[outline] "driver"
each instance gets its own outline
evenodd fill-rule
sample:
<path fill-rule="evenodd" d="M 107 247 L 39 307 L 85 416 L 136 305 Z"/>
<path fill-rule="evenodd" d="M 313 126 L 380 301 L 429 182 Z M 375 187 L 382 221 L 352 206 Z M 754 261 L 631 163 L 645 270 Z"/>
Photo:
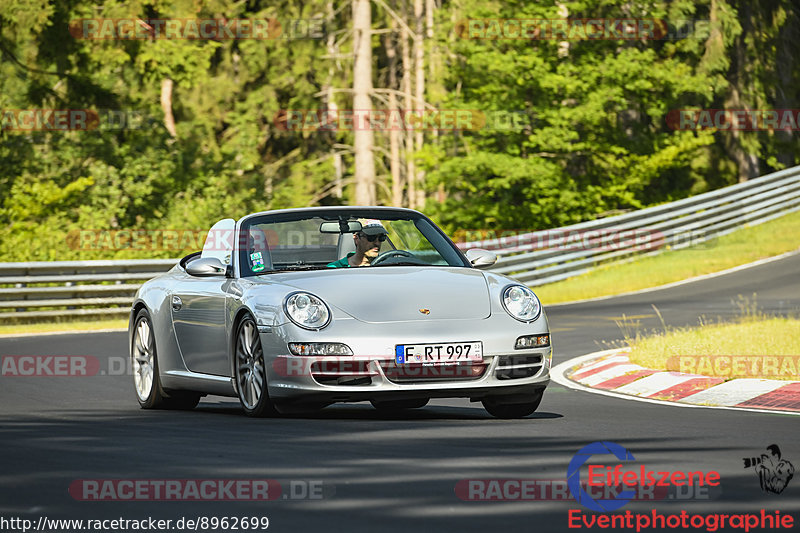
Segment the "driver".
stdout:
<path fill-rule="evenodd" d="M 355 245 L 355 251 L 347 254 L 347 256 L 338 260 L 328 264 L 327 267 L 335 268 L 346 267 L 369 266 L 379 254 L 380 248 L 382 244 L 387 238 L 387 231 L 379 220 L 373 219 L 361 219 L 362 229 L 354 233 L 353 237 Z"/>

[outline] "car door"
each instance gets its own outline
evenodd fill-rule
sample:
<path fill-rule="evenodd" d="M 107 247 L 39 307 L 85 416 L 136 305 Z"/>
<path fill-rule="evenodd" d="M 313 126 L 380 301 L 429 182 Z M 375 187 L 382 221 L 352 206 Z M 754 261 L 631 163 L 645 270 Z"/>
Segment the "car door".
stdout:
<path fill-rule="evenodd" d="M 170 296 L 171 309 L 173 326 L 179 346 L 188 369 L 193 372 L 224 376 L 230 376 L 230 367 L 227 355 L 227 342 L 226 305 L 232 280 L 223 274 L 215 274 L 193 275 L 187 271 L 191 269 L 188 265 L 185 279 L 176 285 Z M 218 259 L 224 265 L 230 265 L 231 256 L 234 249 L 235 221 L 231 219 L 224 219 L 216 223 L 208 232 L 200 258 Z"/>
<path fill-rule="evenodd" d="M 224 278 L 197 278 L 187 275 L 187 279 L 170 294 L 172 319 L 177 340 L 185 362 L 189 370 L 193 372 L 224 376 L 231 374 L 227 355 L 226 301 L 228 297 L 226 290 L 231 281 Z"/>

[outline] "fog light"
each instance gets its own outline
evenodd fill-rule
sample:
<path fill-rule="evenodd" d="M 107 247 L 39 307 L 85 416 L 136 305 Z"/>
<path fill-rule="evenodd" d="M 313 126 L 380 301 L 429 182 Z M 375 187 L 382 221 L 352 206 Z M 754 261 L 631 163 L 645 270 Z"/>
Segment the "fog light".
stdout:
<path fill-rule="evenodd" d="M 311 342 L 309 343 L 289 343 L 289 350 L 293 355 L 310 356 L 334 356 L 353 355 L 352 350 L 346 344 L 340 343 Z"/>
<path fill-rule="evenodd" d="M 526 349 L 546 347 L 550 345 L 550 338 L 548 333 L 543 335 L 533 335 L 518 337 L 515 344 L 515 349 Z"/>

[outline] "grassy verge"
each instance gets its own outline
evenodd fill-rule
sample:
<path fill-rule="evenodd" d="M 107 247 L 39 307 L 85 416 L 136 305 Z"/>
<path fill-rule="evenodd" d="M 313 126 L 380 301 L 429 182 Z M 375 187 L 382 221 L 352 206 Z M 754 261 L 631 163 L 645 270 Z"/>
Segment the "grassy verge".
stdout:
<path fill-rule="evenodd" d="M 800 212 L 795 212 L 766 223 L 742 229 L 694 248 L 668 251 L 656 256 L 641 258 L 627 263 L 602 266 L 591 272 L 564 281 L 533 288 L 545 305 L 618 294 L 657 286 L 723 270 L 798 249 L 797 235 L 800 235 Z"/>
<path fill-rule="evenodd" d="M 106 320 L 84 321 L 66 321 L 54 323 L 20 324 L 14 324 L 0 325 L 0 335 L 10 335 L 28 333 L 42 333 L 72 331 L 90 331 L 94 330 L 128 328 L 128 319 L 108 319 Z"/>
<path fill-rule="evenodd" d="M 749 378 L 800 380 L 800 320 L 796 317 L 773 317 L 752 313 L 744 316 L 735 323 L 704 324 L 696 328 L 666 328 L 663 332 L 644 336 L 639 334 L 626 340 L 631 347 L 630 359 L 634 363 L 650 369 L 675 371 L 719 377 L 726 379 Z"/>

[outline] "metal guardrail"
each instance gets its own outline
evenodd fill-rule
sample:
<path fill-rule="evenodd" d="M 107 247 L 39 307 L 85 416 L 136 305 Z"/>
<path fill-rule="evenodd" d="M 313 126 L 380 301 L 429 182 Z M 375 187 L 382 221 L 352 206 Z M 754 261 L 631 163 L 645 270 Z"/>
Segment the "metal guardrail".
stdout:
<path fill-rule="evenodd" d="M 616 216 L 599 219 L 565 227 L 521 234 L 506 238 L 460 243 L 462 249 L 479 247 L 494 250 L 500 257 L 492 271 L 511 275 L 531 286 L 554 282 L 586 272 L 600 264 L 660 253 L 669 248 L 677 249 L 703 243 L 736 230 L 746 224 L 759 224 L 800 208 L 800 166 L 727 187 L 670 203 Z M 0 263 L 0 323 L 20 319 L 47 319 L 67 317 L 124 317 L 128 314 L 133 295 L 141 283 L 171 268 L 178 259 L 151 260 L 77 261 Z"/>
<path fill-rule="evenodd" d="M 677 201 L 616 216 L 599 219 L 565 227 L 522 234 L 504 238 L 460 243 L 462 249 L 477 247 L 489 249 L 501 256 L 492 271 L 509 274 L 531 286 L 535 286 L 555 282 L 587 272 L 600 264 L 660 253 L 668 249 L 678 249 L 701 244 L 736 230 L 747 224 L 752 225 L 759 224 L 800 209 L 800 166 L 798 166 L 724 188 Z"/>
<path fill-rule="evenodd" d="M 169 269 L 177 263 L 177 259 L 158 259 L 154 260 L 121 260 L 36 262 L 0 263 L 0 323 L 20 319 L 47 319 L 67 317 L 125 317 L 129 313 L 134 293 L 143 282 Z"/>

